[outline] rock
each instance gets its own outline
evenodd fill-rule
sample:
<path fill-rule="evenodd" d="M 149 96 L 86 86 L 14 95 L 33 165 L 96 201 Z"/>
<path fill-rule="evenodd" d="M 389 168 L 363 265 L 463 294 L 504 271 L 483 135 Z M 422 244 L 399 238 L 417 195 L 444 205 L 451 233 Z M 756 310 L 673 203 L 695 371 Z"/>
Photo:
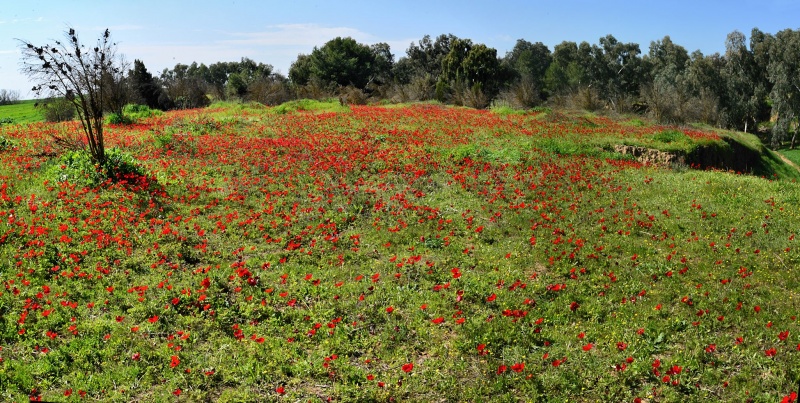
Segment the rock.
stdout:
<path fill-rule="evenodd" d="M 668 166 L 675 164 L 685 164 L 685 154 L 678 152 L 666 152 L 644 147 L 624 145 L 614 145 L 614 151 L 621 154 L 634 156 L 637 161 L 651 165 Z"/>

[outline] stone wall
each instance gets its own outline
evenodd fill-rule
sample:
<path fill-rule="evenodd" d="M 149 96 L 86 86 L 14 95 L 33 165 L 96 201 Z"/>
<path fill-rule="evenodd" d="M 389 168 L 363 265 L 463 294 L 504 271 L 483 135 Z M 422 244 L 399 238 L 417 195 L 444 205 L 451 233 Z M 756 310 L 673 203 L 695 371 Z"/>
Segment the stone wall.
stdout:
<path fill-rule="evenodd" d="M 639 162 L 645 163 L 653 165 L 668 166 L 675 164 L 686 164 L 686 159 L 683 153 L 671 152 L 666 152 L 639 146 L 615 145 L 614 148 L 615 152 L 625 155 L 632 155 Z"/>

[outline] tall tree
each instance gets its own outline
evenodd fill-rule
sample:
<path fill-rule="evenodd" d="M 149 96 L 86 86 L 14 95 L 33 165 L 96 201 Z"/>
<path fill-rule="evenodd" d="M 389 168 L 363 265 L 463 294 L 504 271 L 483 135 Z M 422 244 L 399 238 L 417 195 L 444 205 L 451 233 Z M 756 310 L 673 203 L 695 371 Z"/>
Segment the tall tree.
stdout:
<path fill-rule="evenodd" d="M 663 39 L 651 42 L 648 55 L 643 58 L 645 77 L 641 86 L 641 95 L 647 106 L 647 111 L 659 122 L 683 122 L 686 118 L 685 111 L 688 106 L 692 96 L 691 88 L 687 82 L 686 71 L 690 59 L 686 49 L 672 42 L 669 36 L 665 36 Z"/>
<path fill-rule="evenodd" d="M 553 47 L 552 60 L 545 73 L 544 86 L 548 94 L 562 94 L 574 90 L 580 85 L 585 84 L 585 69 L 578 56 L 578 47 L 577 43 L 569 41 L 565 41 Z"/>
<path fill-rule="evenodd" d="M 103 110 L 106 96 L 107 76 L 121 74 L 122 70 L 116 51 L 116 44 L 111 41 L 110 31 L 106 29 L 93 47 L 87 49 L 81 42 L 75 30 L 71 28 L 65 32 L 66 42 L 56 41 L 52 44 L 38 46 L 21 39 L 22 71 L 35 83 L 32 90 L 37 96 L 62 97 L 73 104 L 78 112 L 90 156 L 94 162 L 101 165 L 105 163 L 105 154 L 103 130 Z M 67 139 L 55 138 L 54 140 L 63 144 Z M 74 144 L 64 144 L 70 146 L 78 146 Z"/>
<path fill-rule="evenodd" d="M 509 68 L 513 73 L 513 80 L 524 83 L 530 83 L 537 91 L 541 92 L 544 90 L 545 74 L 552 61 L 551 51 L 545 45 L 540 42 L 532 43 L 523 39 L 519 39 L 512 50 L 506 54 L 503 60 L 503 64 Z"/>
<path fill-rule="evenodd" d="M 390 73 L 391 61 L 387 60 L 388 44 L 372 48 L 359 43 L 351 38 L 337 37 L 319 48 L 315 47 L 307 60 L 301 60 L 298 56 L 298 62 L 294 64 L 290 70 L 290 77 L 297 78 L 301 80 L 315 77 L 330 88 L 342 87 L 351 85 L 359 89 L 366 89 L 368 84 L 379 77 Z M 301 68 L 307 68 L 307 71 L 294 71 Z"/>
<path fill-rule="evenodd" d="M 747 132 L 749 123 L 756 123 L 760 101 L 757 95 L 757 74 L 755 60 L 752 53 L 748 50 L 745 35 L 738 31 L 734 31 L 727 35 L 725 44 L 726 48 L 724 57 L 725 63 L 723 71 L 723 76 L 726 83 L 725 116 L 729 127 L 742 128 Z"/>
<path fill-rule="evenodd" d="M 772 147 L 778 147 L 797 123 L 797 119 L 800 115 L 800 30 L 787 29 L 777 33 L 773 44 L 770 49 L 770 62 L 768 68 L 769 78 L 773 85 L 770 95 L 773 107 L 773 114 L 777 117 L 773 128 Z M 796 127 L 790 144 L 793 148 L 796 138 Z"/>
<path fill-rule="evenodd" d="M 154 109 L 159 108 L 160 110 L 159 100 L 161 89 L 153 76 L 146 68 L 144 64 L 141 60 L 135 59 L 133 69 L 129 71 L 128 78 L 132 91 L 137 102 L 145 104 L 149 107 Z"/>
<path fill-rule="evenodd" d="M 438 36 L 435 40 L 431 40 L 430 36 L 426 35 L 416 44 L 412 43 L 406 51 L 406 59 L 414 75 L 430 75 L 434 80 L 438 80 L 442 72 L 443 60 L 450 52 L 453 43 L 459 39 L 455 35 L 449 34 L 443 34 Z"/>
<path fill-rule="evenodd" d="M 717 53 L 705 56 L 700 51 L 696 51 L 691 54 L 689 63 L 685 73 L 686 77 L 685 83 L 689 88 L 690 93 L 697 97 L 697 118 L 702 122 L 713 125 L 720 123 L 720 118 L 721 100 L 725 97 L 726 87 L 722 73 L 724 66 L 724 60 L 722 56 Z"/>
<path fill-rule="evenodd" d="M 621 107 L 620 103 L 624 102 L 625 98 L 638 94 L 643 76 L 642 61 L 640 56 L 641 52 L 638 44 L 632 43 L 622 43 L 610 34 L 600 39 L 600 49 L 594 48 L 595 65 L 597 66 L 593 80 L 597 83 L 602 97 L 611 103 L 613 109 L 617 110 Z"/>

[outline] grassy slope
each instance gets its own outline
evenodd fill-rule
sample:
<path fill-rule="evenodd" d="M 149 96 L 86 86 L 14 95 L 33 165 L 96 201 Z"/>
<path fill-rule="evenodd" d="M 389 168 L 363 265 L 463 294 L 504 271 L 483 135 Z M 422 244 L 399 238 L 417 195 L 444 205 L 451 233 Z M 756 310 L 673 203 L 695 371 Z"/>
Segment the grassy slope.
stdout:
<path fill-rule="evenodd" d="M 28 100 L 10 105 L 4 105 L 0 106 L 0 120 L 11 119 L 13 123 L 20 124 L 39 122 L 43 119 L 40 112 L 35 107 L 36 100 Z"/>
<path fill-rule="evenodd" d="M 235 401 L 279 399 L 278 387 L 289 400 L 461 400 L 631 401 L 636 397 L 658 401 L 742 401 L 747 394 L 757 401 L 777 401 L 796 384 L 799 365 L 797 307 L 800 255 L 793 235 L 800 226 L 800 187 L 793 182 L 719 172 L 642 167 L 596 145 L 613 140 L 602 119 L 557 116 L 552 126 L 536 126 L 542 114 L 505 120 L 469 111 L 433 106 L 400 109 L 356 108 L 350 113 L 306 114 L 245 106 L 223 106 L 212 110 L 173 112 L 140 127 L 109 129 L 109 141 L 136 155 L 165 188 L 162 195 L 115 188 L 99 191 L 43 183 L 59 163 L 30 157 L 38 135 L 30 132 L 18 153 L 3 152 L 0 173 L 6 184 L 2 209 L 16 218 L 2 223 L 0 287 L 0 379 L 2 399 L 21 400 L 35 387 L 48 400 L 62 400 L 66 389 L 101 401 L 168 400 L 179 389 L 185 399 Z M 630 141 L 657 145 L 661 129 L 631 135 Z M 25 307 L 27 297 L 43 307 Z"/>

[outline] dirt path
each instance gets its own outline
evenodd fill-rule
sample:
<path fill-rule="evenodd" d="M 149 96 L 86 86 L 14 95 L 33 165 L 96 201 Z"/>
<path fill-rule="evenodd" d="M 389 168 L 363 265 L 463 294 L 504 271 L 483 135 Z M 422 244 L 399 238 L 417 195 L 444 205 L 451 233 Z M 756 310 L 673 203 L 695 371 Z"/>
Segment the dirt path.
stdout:
<path fill-rule="evenodd" d="M 780 159 L 788 165 L 794 168 L 800 172 L 800 166 L 799 166 L 790 160 L 780 153 L 779 152 L 775 152 L 780 158 Z"/>

